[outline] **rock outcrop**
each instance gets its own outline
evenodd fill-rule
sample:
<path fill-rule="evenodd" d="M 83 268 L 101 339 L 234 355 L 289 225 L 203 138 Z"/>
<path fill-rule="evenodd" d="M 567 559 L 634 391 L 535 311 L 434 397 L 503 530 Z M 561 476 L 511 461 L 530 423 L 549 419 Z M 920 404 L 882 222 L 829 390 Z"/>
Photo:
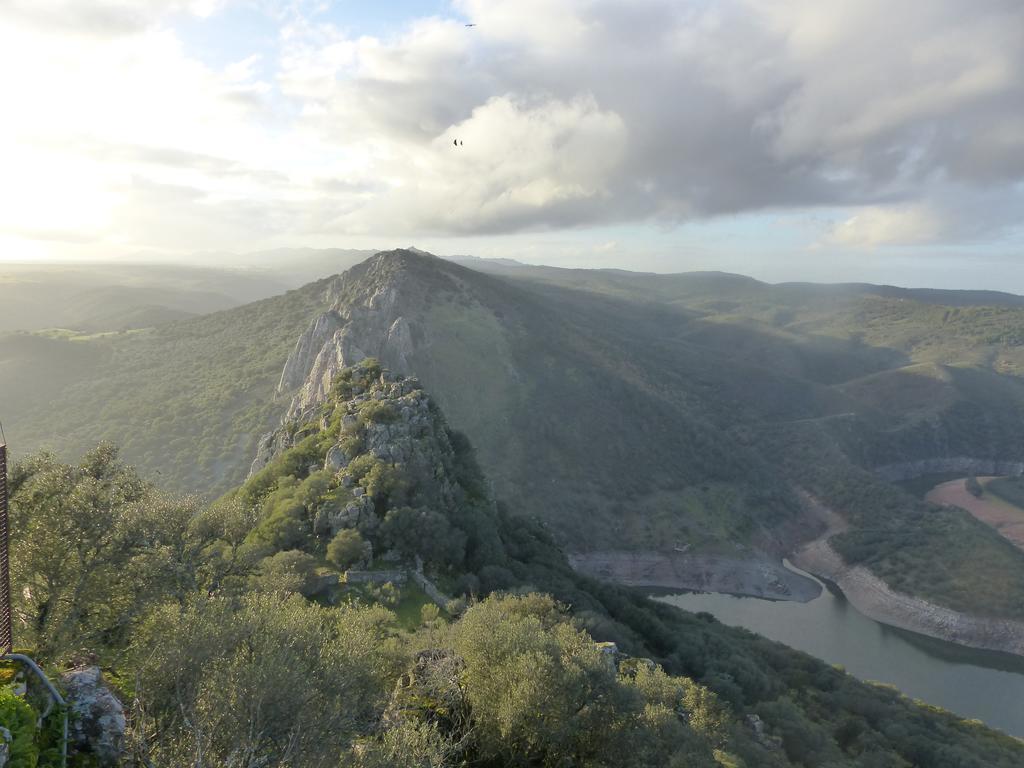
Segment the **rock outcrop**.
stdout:
<path fill-rule="evenodd" d="M 381 253 L 345 273 L 328 295 L 331 308 L 316 318 L 299 339 L 284 368 L 278 389 L 278 395 L 294 394 L 285 419 L 297 419 L 311 408 L 325 400 L 336 371 L 370 357 L 378 359 L 393 371 L 411 373 L 413 356 L 424 334 L 414 318 L 429 303 L 431 290 L 453 287 L 447 283 L 453 279 L 442 271 L 425 267 L 435 257 L 419 252 L 399 250 Z"/>
<path fill-rule="evenodd" d="M 498 512 L 467 445 L 451 432 L 441 412 L 415 379 L 390 372 L 369 358 L 354 366 L 340 369 L 330 381 L 324 401 L 302 415 L 302 421 L 289 420 L 262 441 L 254 469 L 272 474 L 285 466 L 303 480 L 315 475 L 316 496 L 304 498 L 301 515 L 310 532 L 328 543 L 344 531 L 353 530 L 344 540 L 363 542 L 363 556 L 346 555 L 347 569 L 363 570 L 387 562 L 400 566 L 403 573 L 416 561 L 416 573 L 412 576 L 435 602 L 446 607 L 451 599 L 435 588 L 423 574 L 419 556 L 432 567 L 464 561 L 468 547 L 500 560 L 504 553 L 492 521 Z M 273 463 L 278 456 L 287 457 L 281 465 Z"/>
<path fill-rule="evenodd" d="M 91 666 L 67 672 L 61 680 L 69 704 L 70 724 L 69 735 L 75 749 L 93 756 L 99 765 L 110 766 L 119 764 L 123 753 L 126 721 L 122 704 L 104 683 L 100 668 Z"/>

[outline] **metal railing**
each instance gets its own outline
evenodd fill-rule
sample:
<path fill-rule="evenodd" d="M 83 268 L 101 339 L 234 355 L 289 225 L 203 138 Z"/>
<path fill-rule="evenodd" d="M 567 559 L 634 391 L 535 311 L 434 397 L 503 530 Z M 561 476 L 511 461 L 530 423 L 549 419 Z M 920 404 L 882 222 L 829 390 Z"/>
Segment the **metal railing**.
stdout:
<path fill-rule="evenodd" d="M 66 768 L 67 762 L 68 736 L 68 710 L 65 700 L 41 668 L 29 656 L 19 653 L 5 653 L 0 659 L 13 661 L 21 663 L 31 671 L 43 685 L 49 697 L 46 707 L 39 717 L 44 720 L 52 711 L 55 704 L 61 707 L 62 720 L 61 763 L 62 768 Z"/>
<path fill-rule="evenodd" d="M 13 647 L 12 620 L 12 611 L 10 587 L 9 538 L 8 497 L 7 466 L 7 446 L 0 426 L 0 653 L 9 653 Z"/>

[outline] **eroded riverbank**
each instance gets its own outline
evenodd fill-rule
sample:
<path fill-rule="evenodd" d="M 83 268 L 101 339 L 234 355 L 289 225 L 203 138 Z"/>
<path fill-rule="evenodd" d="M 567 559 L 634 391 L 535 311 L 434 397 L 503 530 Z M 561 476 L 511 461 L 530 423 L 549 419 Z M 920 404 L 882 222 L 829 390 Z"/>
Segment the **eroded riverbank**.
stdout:
<path fill-rule="evenodd" d="M 970 616 L 891 589 L 886 583 L 862 566 L 850 566 L 830 545 L 828 539 L 846 529 L 842 517 L 803 493 L 808 509 L 818 516 L 828 526 L 822 535 L 801 547 L 790 556 L 790 560 L 798 567 L 814 575 L 834 582 L 853 606 L 865 616 L 885 624 L 972 648 L 996 651 L 1024 656 L 1024 623 L 1010 620 Z"/>
<path fill-rule="evenodd" d="M 961 716 L 978 719 L 1010 734 L 1024 737 L 1024 709 L 1019 705 L 1024 698 L 1024 658 L 976 649 L 909 632 L 869 618 L 856 609 L 835 585 L 828 582 L 820 597 L 807 603 L 775 602 L 710 593 L 658 594 L 653 598 L 692 612 L 708 612 L 724 624 L 742 627 L 842 667 L 856 677 L 895 686 L 906 695 L 949 710 Z"/>
<path fill-rule="evenodd" d="M 649 587 L 730 594 L 777 600 L 805 602 L 815 599 L 822 593 L 818 583 L 784 567 L 781 563 L 763 557 L 739 558 L 710 554 L 673 552 L 657 552 L 599 551 L 569 555 L 570 564 L 577 571 L 591 577 L 633 587 Z"/>

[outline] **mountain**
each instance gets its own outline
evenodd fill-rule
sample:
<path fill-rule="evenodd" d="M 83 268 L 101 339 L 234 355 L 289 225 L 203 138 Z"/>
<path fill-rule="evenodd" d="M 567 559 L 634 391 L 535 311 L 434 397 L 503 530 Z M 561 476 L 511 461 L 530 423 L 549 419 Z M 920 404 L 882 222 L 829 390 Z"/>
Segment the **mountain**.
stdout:
<path fill-rule="evenodd" d="M 145 264 L 95 263 L 84 266 L 73 264 L 0 264 L 0 331 L 64 328 L 91 333 L 143 328 L 233 307 L 278 294 L 291 285 L 274 275 L 249 270 Z"/>
<path fill-rule="evenodd" d="M 324 301 L 325 280 L 279 296 L 220 312 L 137 331 L 85 336 L 69 333 L 17 333 L 0 335 L 0 414 L 11 442 L 20 456 L 46 447 L 66 456 L 81 452 L 100 440 L 112 440 L 151 477 L 164 486 L 185 492 L 221 493 L 244 478 L 260 434 L 278 424 L 281 414 L 273 399 L 282 365 L 295 339 Z"/>
<path fill-rule="evenodd" d="M 980 306 L 1015 308 L 1024 307 L 1024 296 L 1000 291 L 911 288 L 863 283 L 846 283 L 826 284 L 801 282 L 765 283 L 746 276 L 722 272 L 645 273 L 616 269 L 577 269 L 532 265 L 505 258 L 489 259 L 470 256 L 454 256 L 451 260 L 478 271 L 597 292 L 626 294 L 636 298 L 644 297 L 670 301 L 703 296 L 754 297 L 785 297 L 789 300 L 846 299 L 873 296 L 953 307 Z"/>
<path fill-rule="evenodd" d="M 838 304 L 828 288 L 794 300 L 790 286 L 761 297 L 762 285 L 735 276 L 697 275 L 677 279 L 676 302 L 626 300 L 617 295 L 487 275 L 408 249 L 382 253 L 344 274 L 329 290 L 329 308 L 315 319 L 297 343 L 282 373 L 280 395 L 296 390 L 287 417 L 302 420 L 322 402 L 338 369 L 371 355 L 396 371 L 415 372 L 476 446 L 497 494 L 530 516 L 544 520 L 571 551 L 684 548 L 691 552 L 748 551 L 783 554 L 820 532 L 821 521 L 811 512 L 818 502 L 838 507 L 850 527 L 831 542 L 848 564 L 863 566 L 894 588 L 967 613 L 1018 620 L 1024 616 L 1024 555 L 964 512 L 930 509 L 871 472 L 879 465 L 964 456 L 1020 456 L 1024 389 L 1019 379 L 999 371 L 1017 359 L 1016 334 L 1024 314 L 1007 308 L 951 308 L 867 295 Z M 899 408 L 875 391 L 888 376 L 917 376 L 922 356 L 948 373 L 945 394 L 905 398 L 918 406 Z M 979 341 L 986 345 L 987 365 L 979 357 Z M 635 276 L 615 275 L 621 285 Z"/>
<path fill-rule="evenodd" d="M 377 254 L 340 275 L 266 301 L 145 331 L 92 338 L 28 335 L 0 337 L 0 403 L 12 444 L 24 451 L 48 444 L 71 454 L 101 437 L 121 442 L 127 458 L 169 488 L 221 493 L 245 478 L 262 434 L 270 433 L 280 418 L 313 419 L 339 369 L 374 356 L 394 372 L 417 375 L 458 429 L 470 436 L 496 496 L 525 517 L 540 519 L 570 552 L 676 551 L 737 559 L 777 558 L 826 530 L 817 509 L 832 506 L 849 526 L 829 539 L 840 555 L 899 589 L 962 612 L 1019 620 L 1024 609 L 1024 557 L 990 529 L 963 513 L 932 508 L 889 482 L 945 461 L 1019 462 L 1024 454 L 1024 389 L 1021 378 L 1024 309 L 942 305 L 860 291 L 839 293 L 831 286 L 770 286 L 739 276 L 710 273 L 668 276 L 541 269 L 543 277 L 481 272 L 410 249 Z M 272 449 L 273 436 L 262 439 L 263 454 Z"/>
<path fill-rule="evenodd" d="M 573 572 L 556 544 L 545 531 L 492 498 L 469 440 L 450 429 L 443 412 L 419 380 L 387 372 L 375 358 L 364 357 L 357 365 L 318 370 L 318 394 L 301 391 L 281 427 L 269 436 L 247 482 L 225 500 L 256 508 L 257 524 L 246 540 L 272 559 L 274 550 L 297 545 L 315 554 L 351 533 L 360 543 L 357 568 L 416 568 L 457 595 L 454 602 L 441 594 L 445 606 L 498 591 L 544 590 L 570 606 L 576 622 L 611 655 L 607 667 L 627 686 L 656 670 L 651 655 L 679 678 L 665 682 L 671 690 L 691 692 L 677 708 L 697 733 L 679 732 L 668 740 L 689 765 L 1012 765 L 1022 752 L 1021 742 L 979 728 L 972 731 L 949 714 L 914 703 L 885 688 L 868 685 L 811 658 L 702 616 L 692 616 Z M 442 732 L 471 756 L 486 736 L 488 704 L 455 690 L 473 689 L 473 657 L 457 639 L 453 646 L 421 652 L 391 699 L 375 733 L 385 744 L 404 720 L 444 724 Z M 394 287 L 423 284 L 418 267 L 436 268 L 429 257 L 404 252 L 378 255 L 350 285 L 334 285 L 346 317 L 325 348 L 356 355 L 355 338 L 344 329 L 393 327 Z M 522 603 L 485 601 L 454 623 L 451 637 L 460 638 L 479 615 L 486 642 L 484 677 L 492 679 L 503 676 L 505 617 L 518 615 L 535 597 L 527 596 Z M 657 731 L 647 732 L 618 758 L 611 758 L 620 737 L 616 726 L 619 703 L 603 716 L 603 736 L 587 734 L 584 749 L 596 750 L 598 764 L 661 764 Z M 535 685 L 552 686 L 550 696 L 533 704 L 552 719 L 558 710 L 557 671 L 531 655 Z M 408 364 L 416 354 L 398 331 L 377 337 L 380 351 Z M 600 706 L 590 686 L 573 708 L 575 728 L 586 728 L 583 710 Z M 453 711 L 469 712 L 478 709 L 477 736 L 461 731 Z M 354 302 L 354 284 L 378 287 L 365 306 Z M 466 669 L 463 685 L 452 687 L 447 669 Z M 719 721 L 711 746 L 704 719 Z M 297 345 L 296 354 L 308 355 L 308 334 Z M 443 283 L 432 282 L 428 292 L 436 300 Z M 535 638 L 545 632 L 539 624 L 529 631 Z M 522 639 L 508 639 L 522 653 Z M 369 740 L 363 748 L 370 751 L 380 742 Z M 563 650 L 562 665 L 574 663 Z M 510 702 L 500 704 L 508 717 Z"/>

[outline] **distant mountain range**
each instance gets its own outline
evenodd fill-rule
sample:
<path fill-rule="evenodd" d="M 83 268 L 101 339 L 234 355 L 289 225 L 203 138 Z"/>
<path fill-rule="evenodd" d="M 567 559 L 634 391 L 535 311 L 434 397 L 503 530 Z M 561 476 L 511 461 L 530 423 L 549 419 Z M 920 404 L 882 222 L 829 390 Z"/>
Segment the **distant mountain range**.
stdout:
<path fill-rule="evenodd" d="M 449 262 L 412 249 L 380 253 L 337 275 L 262 301 L 129 333 L 90 335 L 41 333 L 0 335 L 0 410 L 12 447 L 21 454 L 45 446 L 73 456 L 101 438 L 123 444 L 126 458 L 167 488 L 217 494 L 244 480 L 262 433 L 318 404 L 338 367 L 372 355 L 398 372 L 417 375 L 475 447 L 498 497 L 518 514 L 540 518 L 569 551 L 620 549 L 782 554 L 819 531 L 800 495 L 805 492 L 845 513 L 852 529 L 833 539 L 836 548 L 899 588 L 956 608 L 1019 619 L 1024 612 L 1024 557 L 971 517 L 931 509 L 872 471 L 957 456 L 1024 459 L 1024 314 L 1019 297 L 999 293 L 928 291 L 864 285 L 767 284 L 723 272 L 659 275 L 610 270 L 566 270 L 473 259 Z"/>

